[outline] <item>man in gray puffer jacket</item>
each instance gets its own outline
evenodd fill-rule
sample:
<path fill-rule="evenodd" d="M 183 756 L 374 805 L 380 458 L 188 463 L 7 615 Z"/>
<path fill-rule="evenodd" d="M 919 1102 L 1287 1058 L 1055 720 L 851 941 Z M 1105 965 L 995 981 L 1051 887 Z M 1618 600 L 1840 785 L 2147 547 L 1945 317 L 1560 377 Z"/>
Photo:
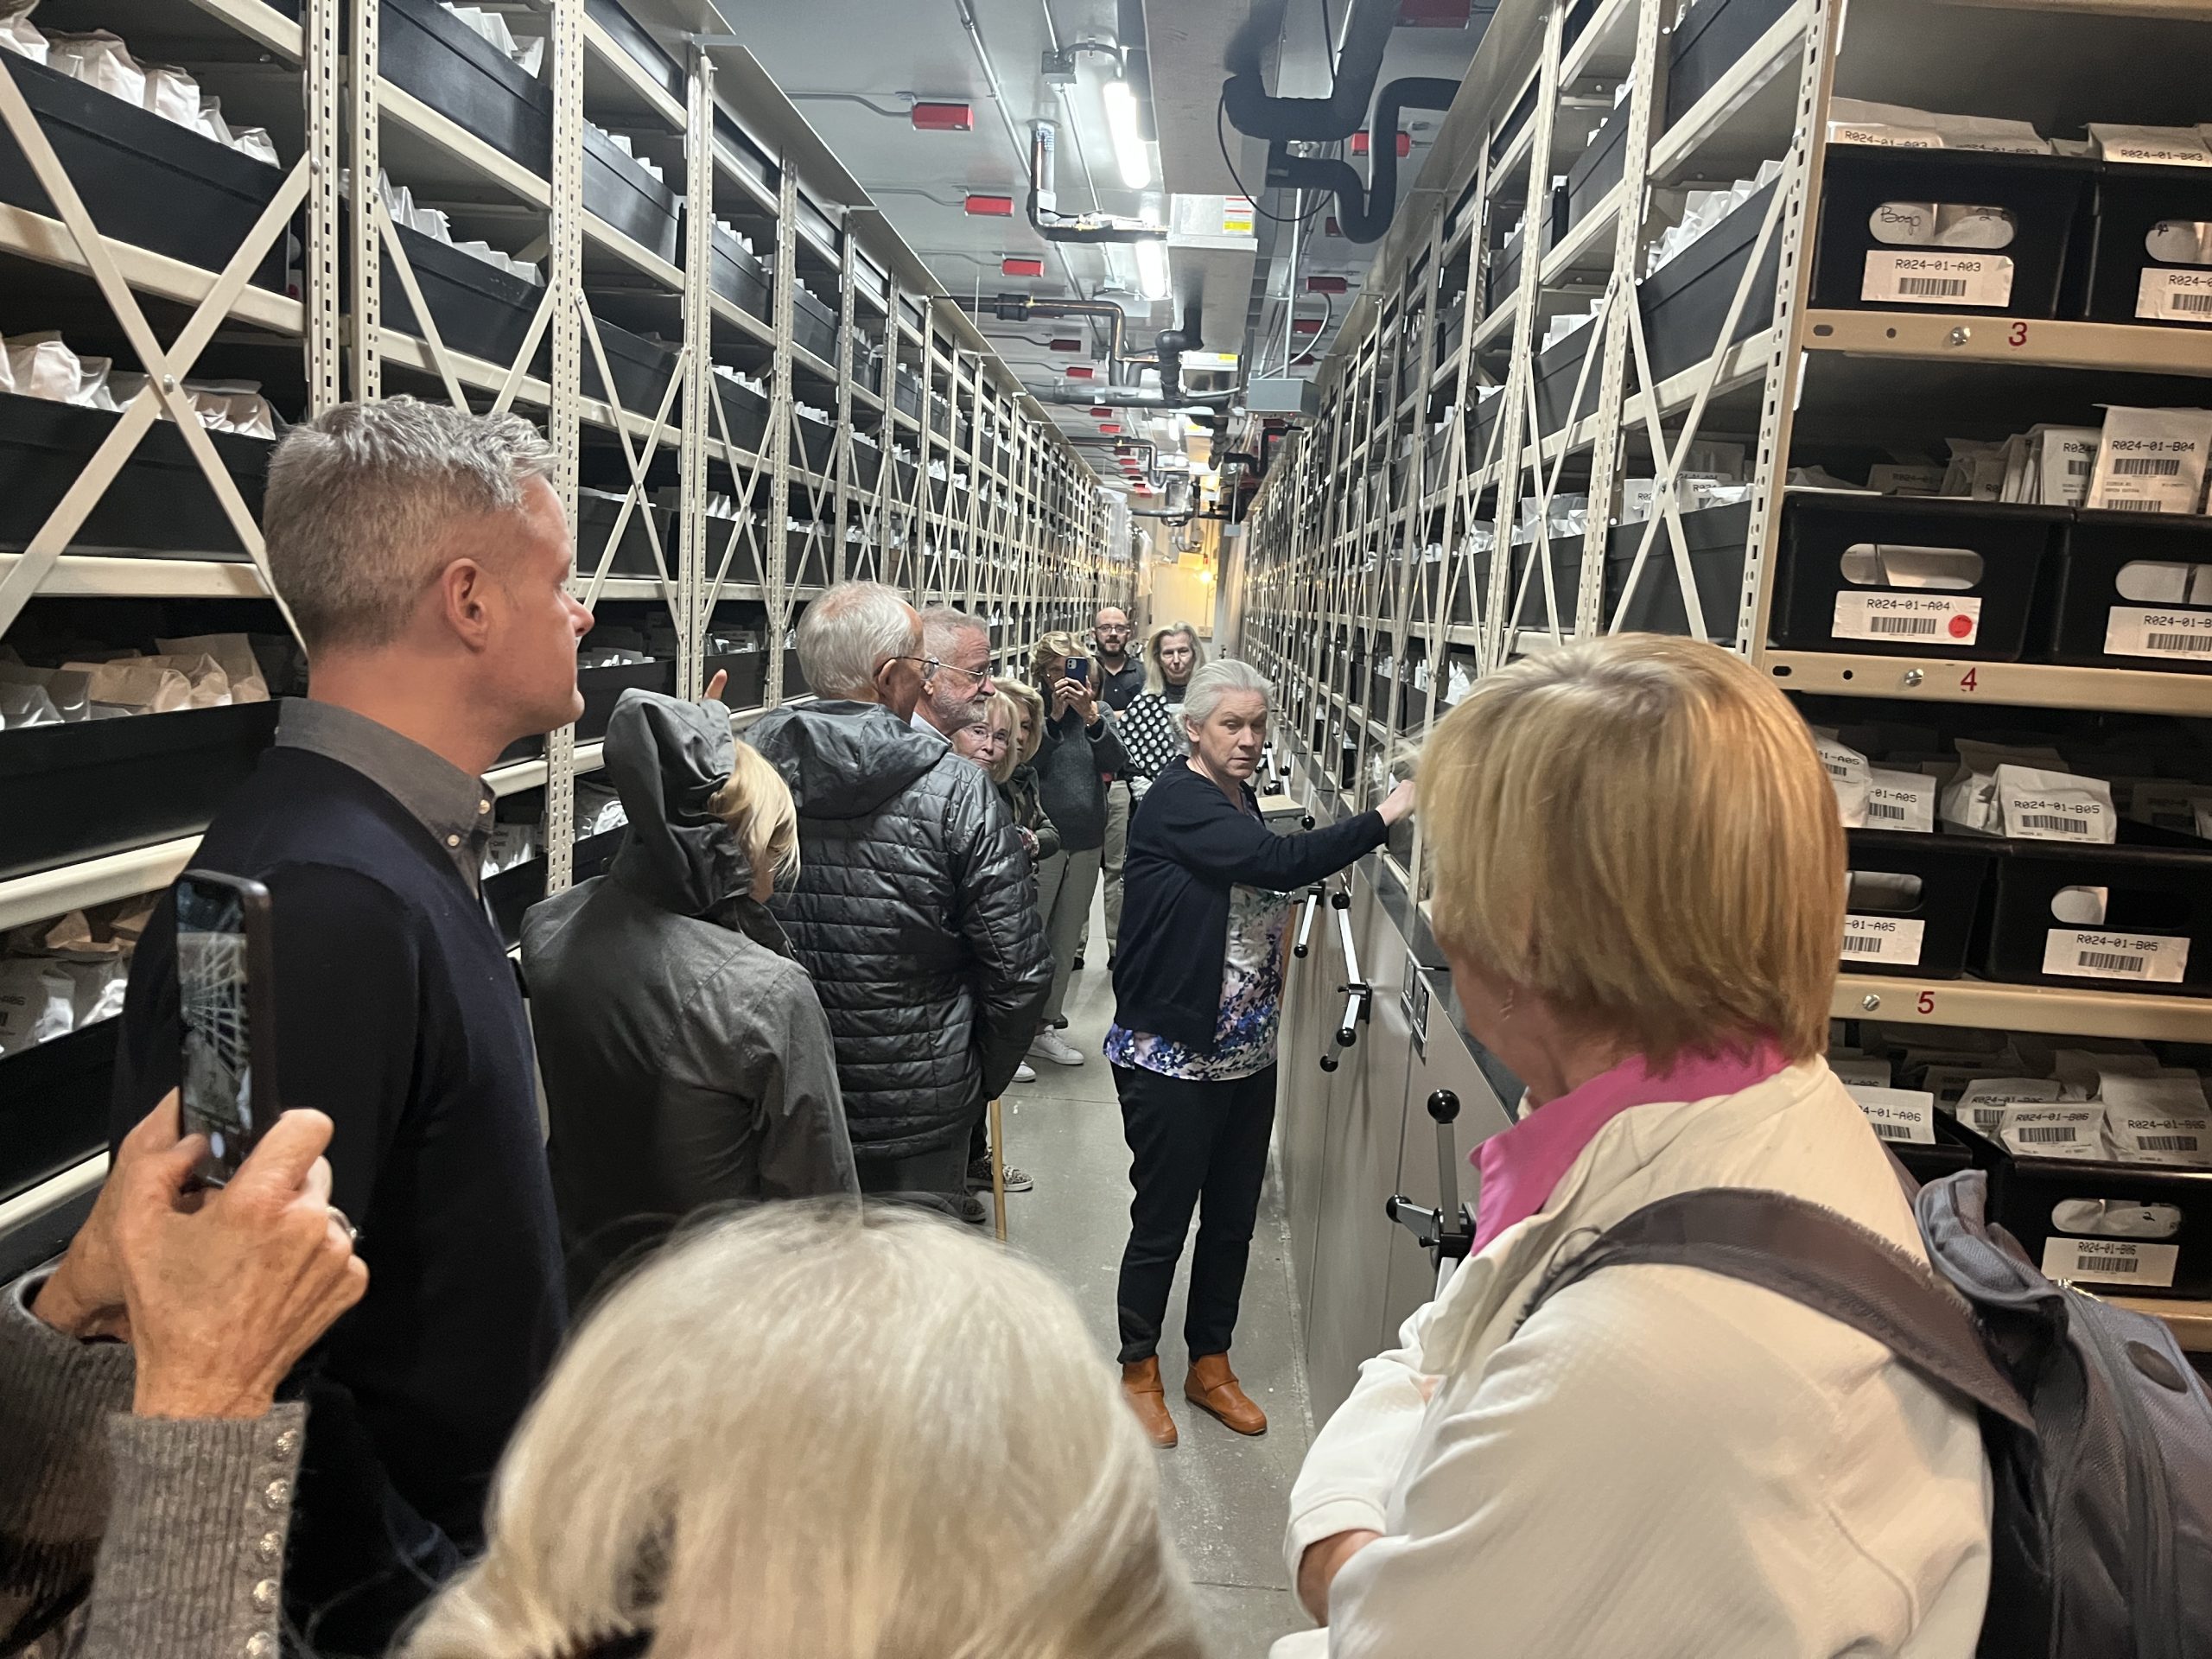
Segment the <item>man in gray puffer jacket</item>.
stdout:
<path fill-rule="evenodd" d="M 1027 861 L 987 772 L 958 756 L 942 736 L 909 725 L 925 664 L 919 616 L 896 591 L 874 583 L 844 583 L 807 607 L 798 632 L 801 670 L 822 701 L 769 713 L 746 734 L 790 786 L 798 810 L 802 872 L 771 904 L 813 978 L 833 1033 L 848 1123 L 863 1192 L 928 1195 L 976 1220 L 981 1209 L 963 1194 L 969 1129 L 987 1103 L 1010 1082 L 1034 1030 L 1052 974 L 1042 928 L 1028 895 Z"/>

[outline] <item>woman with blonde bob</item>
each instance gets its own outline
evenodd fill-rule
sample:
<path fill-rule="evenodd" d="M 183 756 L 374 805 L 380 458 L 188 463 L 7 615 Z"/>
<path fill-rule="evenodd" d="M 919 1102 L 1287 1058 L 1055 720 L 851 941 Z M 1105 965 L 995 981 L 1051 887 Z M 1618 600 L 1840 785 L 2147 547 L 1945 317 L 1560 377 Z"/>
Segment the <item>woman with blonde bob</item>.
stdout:
<path fill-rule="evenodd" d="M 1845 855 L 1835 800 L 1806 728 L 1778 690 L 1741 658 L 1694 641 L 1625 635 L 1547 652 L 1491 677 L 1441 723 L 1423 753 L 1419 805 L 1436 849 L 1433 922 L 1470 1033 L 1526 1084 L 1520 1121 L 1482 1143 L 1474 1250 L 1440 1297 L 1416 1313 L 1316 1440 L 1294 1491 L 1287 1550 L 1301 1599 L 1329 1632 L 1284 1639 L 1277 1653 L 1450 1651 L 1478 1628 L 1484 1651 L 1592 1659 L 1693 1653 L 1703 1659 L 1966 1659 L 1974 1652 L 1988 1585 L 1990 1481 L 1973 1408 L 1939 1392 L 1865 1335 L 1770 1291 L 1688 1267 L 1623 1264 L 1574 1280 L 1527 1312 L 1547 1269 L 1649 1202 L 1712 1187 L 1767 1188 L 1827 1206 L 1924 1262 L 1914 1217 L 1880 1141 L 1822 1058 L 1842 926 Z"/>
<path fill-rule="evenodd" d="M 402 1650 L 404 1659 L 592 1659 L 632 1655 L 747 1659 L 1200 1659 L 1189 1590 L 1162 1534 L 1153 1457 L 1096 1365 L 1090 1332 L 1068 1298 L 1039 1268 L 937 1221 L 896 1209 L 771 1205 L 681 1238 L 618 1289 L 579 1330 L 506 1452 L 493 1487 L 486 1554 L 434 1602 Z"/>
<path fill-rule="evenodd" d="M 736 1200 L 858 1192 L 829 1025 L 811 982 L 765 904 L 777 876 L 798 871 L 797 816 L 789 787 L 766 758 L 732 740 L 729 712 L 718 700 L 696 703 L 633 689 L 624 693 L 606 729 L 604 762 L 627 816 L 628 833 L 608 872 L 535 905 L 523 918 L 522 958 L 550 1119 L 548 1153 L 575 1306 L 695 1209 Z"/>

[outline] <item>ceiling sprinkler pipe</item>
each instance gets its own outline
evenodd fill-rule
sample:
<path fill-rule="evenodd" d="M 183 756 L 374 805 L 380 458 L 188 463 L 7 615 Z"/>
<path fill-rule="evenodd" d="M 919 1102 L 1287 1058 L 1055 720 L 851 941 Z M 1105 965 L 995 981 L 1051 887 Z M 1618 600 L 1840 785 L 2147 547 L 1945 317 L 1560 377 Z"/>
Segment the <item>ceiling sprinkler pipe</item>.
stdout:
<path fill-rule="evenodd" d="M 1128 244 L 1165 240 L 1166 228 L 1112 215 L 1065 217 L 1058 213 L 1055 179 L 1056 130 L 1052 122 L 1039 121 L 1033 124 L 1030 155 L 1030 187 L 1027 200 L 1027 221 L 1039 235 L 1053 242 L 1084 244 Z"/>
<path fill-rule="evenodd" d="M 1330 97 L 1321 99 L 1268 95 L 1262 71 L 1264 54 L 1280 34 L 1282 6 L 1261 6 L 1230 42 L 1225 59 L 1231 73 L 1221 94 L 1229 121 L 1242 133 L 1274 143 L 1290 141 L 1326 142 L 1348 137 L 1361 124 L 1380 74 L 1401 0 L 1351 0 Z"/>

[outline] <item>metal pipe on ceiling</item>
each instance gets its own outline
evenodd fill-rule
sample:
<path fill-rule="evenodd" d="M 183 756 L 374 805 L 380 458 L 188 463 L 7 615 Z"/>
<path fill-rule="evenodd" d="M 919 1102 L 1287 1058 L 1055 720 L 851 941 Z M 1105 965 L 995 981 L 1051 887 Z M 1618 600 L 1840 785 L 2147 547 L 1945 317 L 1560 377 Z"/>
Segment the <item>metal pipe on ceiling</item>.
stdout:
<path fill-rule="evenodd" d="M 994 105 L 1001 118 L 1018 162 L 1027 169 L 1030 155 L 1009 107 L 1002 85 L 982 33 L 971 0 L 953 0 L 954 9 L 968 36 L 992 93 Z M 1069 284 L 1079 294 L 1082 286 L 1064 247 L 1054 246 Z"/>

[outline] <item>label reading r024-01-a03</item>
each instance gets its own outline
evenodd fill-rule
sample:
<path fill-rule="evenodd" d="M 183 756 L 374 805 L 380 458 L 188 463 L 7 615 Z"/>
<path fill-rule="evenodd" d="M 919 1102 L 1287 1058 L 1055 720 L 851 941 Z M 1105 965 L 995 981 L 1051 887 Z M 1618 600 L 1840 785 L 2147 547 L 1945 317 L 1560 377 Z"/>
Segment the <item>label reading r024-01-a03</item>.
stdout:
<path fill-rule="evenodd" d="M 1835 594 L 1832 638 L 1970 648 L 1977 643 L 1981 602 L 1980 597 L 1943 594 L 1844 590 Z"/>
<path fill-rule="evenodd" d="M 1867 252 L 1863 272 L 1861 300 L 1865 302 L 1999 308 L 2009 305 L 2015 267 L 2008 256 L 1988 254 L 1905 253 L 1877 250 Z"/>

